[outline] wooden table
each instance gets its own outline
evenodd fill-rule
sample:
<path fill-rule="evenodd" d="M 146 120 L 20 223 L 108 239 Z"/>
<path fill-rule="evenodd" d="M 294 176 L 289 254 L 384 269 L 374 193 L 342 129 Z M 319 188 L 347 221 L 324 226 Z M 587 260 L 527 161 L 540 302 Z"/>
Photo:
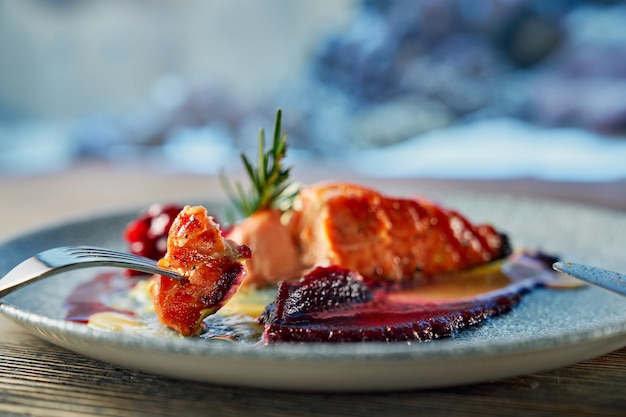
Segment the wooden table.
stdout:
<path fill-rule="evenodd" d="M 592 360 L 551 371 L 506 380 L 452 388 L 404 392 L 359 394 L 278 392 L 229 387 L 170 379 L 102 363 L 56 347 L 33 336 L 0 316 L 0 415 L 70 416 L 87 415 L 117 416 L 196 415 L 311 416 L 373 416 L 428 415 L 433 416 L 565 415 L 622 416 L 626 409 L 626 348 Z M 47 176 L 0 178 L 0 241 L 37 227 L 75 217 L 158 201 L 179 201 L 204 199 L 221 194 L 217 178 L 126 167 L 86 164 Z M 548 196 L 600 205 L 626 210 L 626 182 L 563 184 L 526 179 L 503 181 L 402 180 L 403 186 L 410 185 L 421 191 L 439 188 L 502 191 L 528 195 Z M 323 171 L 301 175 L 308 181 L 338 175 L 353 180 L 349 174 L 340 174 Z M 386 180 L 371 181 L 374 186 L 392 186 Z"/>

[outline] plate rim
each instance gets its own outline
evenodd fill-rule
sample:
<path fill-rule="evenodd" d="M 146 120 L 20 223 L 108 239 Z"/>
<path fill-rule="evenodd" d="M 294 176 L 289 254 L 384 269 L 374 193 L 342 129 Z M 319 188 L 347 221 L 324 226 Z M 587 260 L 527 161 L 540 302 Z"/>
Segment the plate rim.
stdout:
<path fill-rule="evenodd" d="M 504 354 L 513 354 L 559 348 L 565 346 L 623 336 L 626 347 L 626 319 L 619 325 L 610 324 L 599 328 L 576 331 L 572 330 L 558 335 L 547 335 L 519 341 L 514 345 L 504 341 L 490 341 L 488 347 L 472 345 L 457 345 L 436 351 L 435 346 L 449 339 L 410 343 L 402 342 L 333 343 L 280 344 L 264 345 L 228 343 L 212 343 L 204 339 L 179 337 L 165 338 L 155 338 L 160 341 L 155 345 L 147 342 L 154 339 L 129 333 L 117 332 L 96 329 L 83 324 L 46 317 L 25 311 L 14 305 L 0 301 L 0 313 L 20 326 L 31 325 L 48 331 L 57 332 L 90 341 L 111 343 L 123 346 L 143 348 L 163 352 L 172 352 L 173 348 L 177 352 L 201 357 L 226 356 L 234 356 L 246 358 L 266 358 L 271 359 L 282 358 L 288 353 L 294 359 L 350 360 L 357 361 L 367 359 L 391 357 L 413 361 L 421 359 L 444 359 L 454 357 L 478 358 Z M 372 346 L 385 347 L 383 351 L 369 352 L 367 348 Z M 310 346 L 319 348 L 312 352 Z M 421 350 L 414 345 L 426 347 Z"/>

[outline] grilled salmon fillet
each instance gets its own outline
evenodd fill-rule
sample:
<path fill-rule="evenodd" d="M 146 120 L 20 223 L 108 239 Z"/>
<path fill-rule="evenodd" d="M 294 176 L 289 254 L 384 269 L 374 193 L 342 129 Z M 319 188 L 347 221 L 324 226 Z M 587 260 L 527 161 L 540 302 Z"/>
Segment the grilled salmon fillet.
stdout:
<path fill-rule="evenodd" d="M 187 206 L 177 215 L 169 231 L 166 255 L 158 261 L 160 266 L 175 269 L 185 277 L 180 282 L 168 277 L 156 275 L 151 290 L 155 311 L 160 321 L 184 336 L 196 335 L 201 331 L 202 321 L 207 316 L 216 312 L 235 293 L 242 282 L 246 273 L 245 260 L 251 256 L 249 248 L 222 237 L 222 232 L 218 223 L 209 215 L 204 207 L 198 206 L 193 207 Z"/>
<path fill-rule="evenodd" d="M 301 257 L 290 230 L 281 222 L 284 213 L 278 209 L 269 209 L 255 212 L 242 223 L 231 229 L 227 236 L 230 241 L 241 242 L 251 248 L 256 248 L 251 259 L 247 260 L 248 276 L 244 285 L 253 285 L 257 287 L 261 287 L 273 284 L 283 280 L 290 280 L 300 277 L 304 269 L 301 261 Z"/>
<path fill-rule="evenodd" d="M 231 233 L 239 243 L 250 246 L 256 256 L 262 246 L 273 255 L 255 258 L 249 269 L 246 285 L 264 285 L 285 279 L 285 270 L 295 279 L 315 266 L 338 265 L 358 272 L 368 279 L 401 282 L 441 273 L 456 271 L 487 263 L 507 255 L 509 249 L 506 237 L 500 234 L 491 225 L 474 225 L 456 211 L 445 209 L 422 197 L 402 198 L 386 196 L 370 188 L 349 183 L 340 182 L 317 184 L 301 189 L 292 207 L 279 218 L 273 217 L 274 232 L 258 235 L 254 242 L 246 231 L 258 227 L 258 218 L 251 217 L 236 226 Z M 279 234 L 282 240 L 280 245 L 273 243 Z"/>

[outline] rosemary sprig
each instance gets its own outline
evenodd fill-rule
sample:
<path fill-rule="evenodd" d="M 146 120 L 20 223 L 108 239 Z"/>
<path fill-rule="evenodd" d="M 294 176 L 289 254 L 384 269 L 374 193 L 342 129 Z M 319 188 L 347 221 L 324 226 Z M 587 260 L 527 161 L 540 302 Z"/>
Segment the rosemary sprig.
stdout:
<path fill-rule="evenodd" d="M 281 125 L 282 111 L 277 109 L 272 146 L 269 150 L 265 151 L 265 134 L 262 128 L 259 133 L 259 141 L 257 161 L 258 167 L 253 166 L 249 158 L 242 151 L 241 156 L 246 172 L 251 184 L 250 189 L 246 191 L 240 182 L 235 182 L 233 187 L 224 174 L 220 175 L 221 183 L 229 199 L 240 216 L 247 217 L 259 210 L 275 207 L 285 208 L 289 206 L 299 189 L 289 178 L 291 168 L 284 168 L 283 163 L 288 148 L 286 132 L 282 132 Z"/>

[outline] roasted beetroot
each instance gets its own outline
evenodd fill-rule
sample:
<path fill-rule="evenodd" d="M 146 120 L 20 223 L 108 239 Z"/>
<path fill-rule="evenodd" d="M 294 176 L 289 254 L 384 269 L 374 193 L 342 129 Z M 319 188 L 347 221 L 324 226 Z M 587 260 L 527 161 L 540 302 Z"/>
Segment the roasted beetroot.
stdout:
<path fill-rule="evenodd" d="M 313 314 L 331 310 L 337 310 L 373 300 L 373 293 L 358 274 L 338 266 L 330 267 L 318 267 L 303 277 L 296 283 L 284 281 L 280 283 L 278 287 L 276 301 L 267 306 L 260 319 L 264 324 L 278 321 L 287 323 L 295 322 Z"/>
<path fill-rule="evenodd" d="M 425 341 L 450 336 L 463 328 L 478 324 L 488 318 L 506 312 L 520 300 L 524 287 L 507 288 L 475 299 L 426 303 L 410 297 L 411 291 L 399 298 L 396 290 L 366 283 L 356 274 L 339 267 L 333 266 L 328 268 L 318 268 L 295 283 L 282 282 L 279 286 L 275 301 L 266 308 L 259 321 L 264 327 L 264 339 L 265 343 L 280 342 L 326 342 L 395 341 Z"/>

